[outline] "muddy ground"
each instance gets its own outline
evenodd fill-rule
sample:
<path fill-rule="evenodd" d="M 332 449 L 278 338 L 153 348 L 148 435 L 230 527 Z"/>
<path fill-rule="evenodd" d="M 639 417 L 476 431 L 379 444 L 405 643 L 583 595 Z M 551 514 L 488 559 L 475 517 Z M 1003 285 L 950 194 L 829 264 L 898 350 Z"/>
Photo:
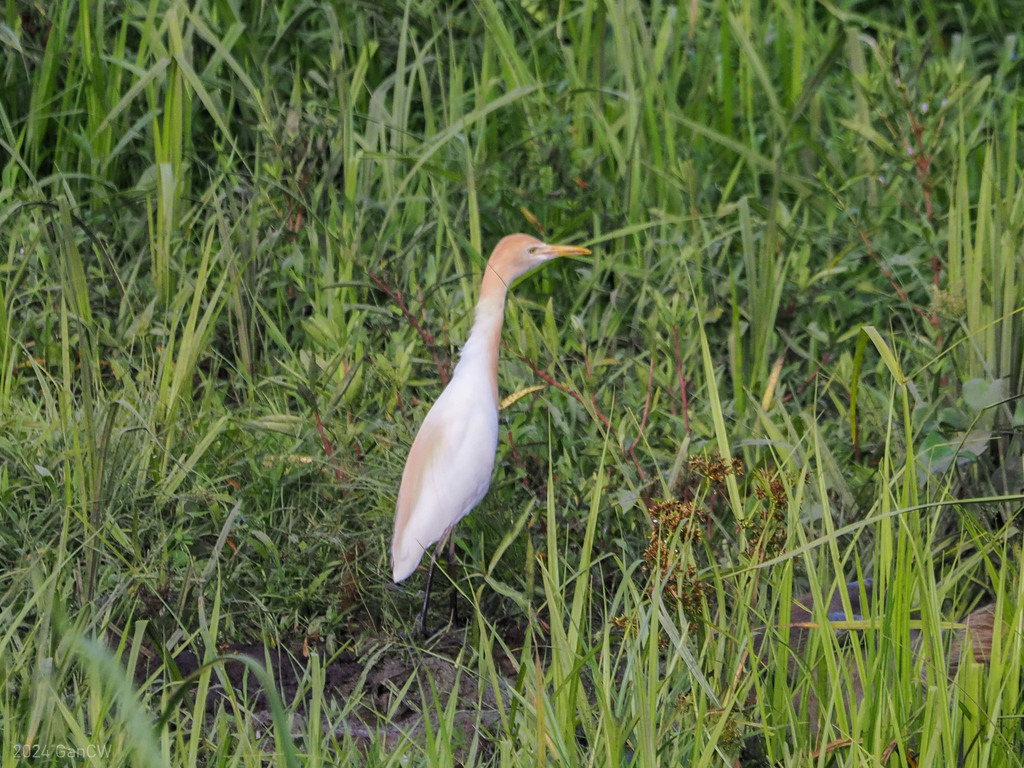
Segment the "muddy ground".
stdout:
<path fill-rule="evenodd" d="M 368 636 L 361 638 L 358 651 L 348 648 L 329 657 L 322 643 L 308 642 L 273 648 L 261 644 L 225 645 L 216 650 L 225 660 L 215 665 L 207 697 L 207 719 L 212 720 L 220 708 L 245 707 L 248 721 L 269 730 L 273 720 L 267 693 L 249 665 L 232 657 L 245 656 L 271 671 L 286 711 L 294 713 L 290 728 L 295 736 L 306 730 L 312 679 L 312 654 L 316 654 L 321 664 L 325 710 L 321 715 L 323 734 L 333 734 L 341 744 L 349 737 L 357 747 L 391 749 L 407 736 L 415 736 L 424 730 L 423 700 L 434 695 L 445 706 L 453 694 L 458 696 L 459 708 L 455 715 L 455 729 L 468 736 L 482 727 L 485 745 L 490 727 L 499 722 L 497 695 L 492 684 L 478 684 L 475 671 L 459 664 L 469 657 L 464 646 L 466 629 L 449 627 L 424 640 L 418 637 Z M 142 653 L 136 672 L 137 683 L 178 688 L 182 684 L 194 688 L 200 662 L 195 650 L 181 650 L 161 670 L 162 656 L 149 647 Z M 512 657 L 497 659 L 502 686 L 514 686 L 516 672 Z M 506 640 L 522 640 L 522 631 L 512 627 Z M 189 692 L 184 700 L 194 702 L 194 693 Z"/>

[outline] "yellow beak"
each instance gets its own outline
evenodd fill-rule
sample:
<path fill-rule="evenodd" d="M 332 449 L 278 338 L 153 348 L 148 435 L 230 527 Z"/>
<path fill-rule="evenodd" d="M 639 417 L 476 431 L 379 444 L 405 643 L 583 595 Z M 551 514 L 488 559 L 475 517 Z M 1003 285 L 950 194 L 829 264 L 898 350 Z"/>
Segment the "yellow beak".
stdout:
<path fill-rule="evenodd" d="M 558 257 L 587 255 L 591 253 L 589 249 L 579 246 L 569 245 L 545 244 L 535 247 L 534 253 L 550 259 Z"/>

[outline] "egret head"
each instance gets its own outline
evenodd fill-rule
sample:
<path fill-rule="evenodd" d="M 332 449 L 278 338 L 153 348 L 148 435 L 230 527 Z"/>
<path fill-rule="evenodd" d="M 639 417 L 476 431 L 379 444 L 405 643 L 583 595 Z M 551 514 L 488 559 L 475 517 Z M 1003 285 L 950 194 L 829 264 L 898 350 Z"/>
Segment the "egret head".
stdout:
<path fill-rule="evenodd" d="M 546 262 L 561 256 L 586 255 L 591 252 L 587 249 L 579 246 L 547 244 L 534 237 L 523 234 L 514 234 L 505 237 L 496 245 L 488 262 L 487 269 L 497 275 L 506 287 L 518 278 Z"/>

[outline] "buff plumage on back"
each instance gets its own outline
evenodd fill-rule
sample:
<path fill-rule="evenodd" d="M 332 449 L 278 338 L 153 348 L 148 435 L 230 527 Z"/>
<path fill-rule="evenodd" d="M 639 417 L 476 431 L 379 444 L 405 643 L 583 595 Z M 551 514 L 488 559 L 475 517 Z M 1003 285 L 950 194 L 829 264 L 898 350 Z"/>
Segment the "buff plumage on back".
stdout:
<path fill-rule="evenodd" d="M 416 441 L 410 451 L 404 471 L 397 502 L 392 545 L 392 554 L 391 563 L 394 581 L 399 582 L 408 577 L 415 569 L 419 563 L 425 550 L 433 541 L 418 541 L 411 536 L 407 536 L 409 521 L 415 508 L 415 503 L 421 494 L 426 466 L 435 455 L 433 449 L 440 436 L 438 427 L 432 428 L 425 422 L 417 436 Z"/>

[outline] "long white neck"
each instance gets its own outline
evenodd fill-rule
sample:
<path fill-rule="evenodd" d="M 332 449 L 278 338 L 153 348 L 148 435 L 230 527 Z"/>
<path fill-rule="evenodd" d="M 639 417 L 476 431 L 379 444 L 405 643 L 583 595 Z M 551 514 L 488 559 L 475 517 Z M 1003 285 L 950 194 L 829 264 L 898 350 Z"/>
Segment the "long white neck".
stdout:
<path fill-rule="evenodd" d="M 507 287 L 498 275 L 488 267 L 485 271 L 481 287 L 481 293 L 475 309 L 474 322 L 468 338 L 461 351 L 460 358 L 453 373 L 453 380 L 472 371 L 478 376 L 487 376 L 496 408 L 498 403 L 497 368 Z"/>

